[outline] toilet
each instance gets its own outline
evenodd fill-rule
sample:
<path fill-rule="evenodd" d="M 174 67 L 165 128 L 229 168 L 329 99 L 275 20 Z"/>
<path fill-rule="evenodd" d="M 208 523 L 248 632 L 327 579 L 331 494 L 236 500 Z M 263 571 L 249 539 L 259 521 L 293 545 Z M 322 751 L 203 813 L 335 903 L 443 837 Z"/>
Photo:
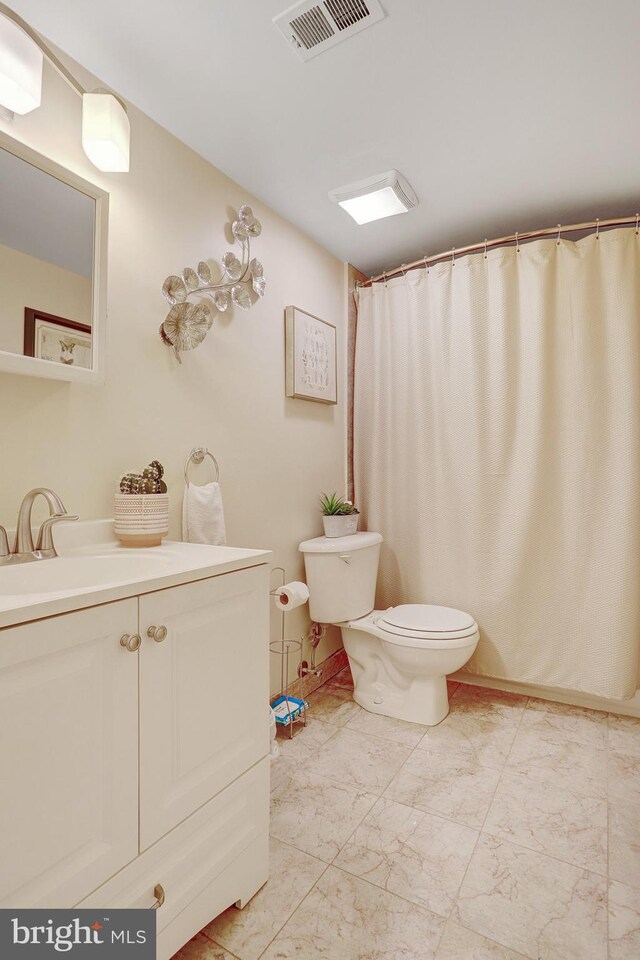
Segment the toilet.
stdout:
<path fill-rule="evenodd" d="M 445 718 L 449 709 L 446 676 L 461 668 L 474 653 L 479 637 L 478 625 L 469 614 L 452 608 L 422 604 L 406 604 L 384 610 L 374 610 L 375 592 L 382 535 L 374 532 L 364 532 L 340 538 L 319 537 L 302 542 L 299 547 L 304 556 L 311 618 L 316 622 L 340 626 L 354 681 L 354 700 L 368 711 L 390 717 L 427 725 L 435 725 Z"/>

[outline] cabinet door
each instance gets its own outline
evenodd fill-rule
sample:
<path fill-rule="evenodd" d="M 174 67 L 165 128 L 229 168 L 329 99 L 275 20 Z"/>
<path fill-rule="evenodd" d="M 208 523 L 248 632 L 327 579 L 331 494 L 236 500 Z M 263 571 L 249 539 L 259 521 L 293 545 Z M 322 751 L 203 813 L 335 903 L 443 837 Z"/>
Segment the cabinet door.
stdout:
<path fill-rule="evenodd" d="M 151 593 L 140 598 L 140 630 L 143 640 L 140 656 L 140 841 L 143 851 L 268 753 L 268 572 L 265 565 Z M 149 627 L 166 627 L 166 637 L 159 642 L 146 636 Z"/>
<path fill-rule="evenodd" d="M 130 653 L 120 645 L 121 635 L 137 631 L 137 600 L 132 599 L 0 630 L 0 768 L 3 774 L 0 795 L 0 907 L 70 907 L 131 860 L 137 853 L 137 705 L 138 653 Z"/>

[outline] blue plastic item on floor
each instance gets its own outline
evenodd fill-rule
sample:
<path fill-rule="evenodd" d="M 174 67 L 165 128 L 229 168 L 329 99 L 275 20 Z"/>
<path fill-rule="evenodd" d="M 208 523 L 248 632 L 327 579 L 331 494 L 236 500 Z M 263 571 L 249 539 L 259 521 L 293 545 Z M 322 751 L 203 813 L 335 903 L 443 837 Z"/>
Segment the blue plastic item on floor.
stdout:
<path fill-rule="evenodd" d="M 280 726 L 287 726 L 300 717 L 302 713 L 308 709 L 309 704 L 305 701 L 295 697 L 282 695 L 272 702 L 271 706 L 275 714 L 276 723 Z"/>

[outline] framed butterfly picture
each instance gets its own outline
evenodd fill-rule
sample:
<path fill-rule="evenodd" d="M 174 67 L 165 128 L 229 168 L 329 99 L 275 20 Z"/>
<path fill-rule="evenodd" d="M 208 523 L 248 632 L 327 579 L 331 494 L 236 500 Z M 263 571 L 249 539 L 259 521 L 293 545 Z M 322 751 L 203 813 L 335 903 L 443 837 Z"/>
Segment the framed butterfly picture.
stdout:
<path fill-rule="evenodd" d="M 31 308 L 26 307 L 24 325 L 24 355 L 72 366 L 92 369 L 92 326 Z"/>

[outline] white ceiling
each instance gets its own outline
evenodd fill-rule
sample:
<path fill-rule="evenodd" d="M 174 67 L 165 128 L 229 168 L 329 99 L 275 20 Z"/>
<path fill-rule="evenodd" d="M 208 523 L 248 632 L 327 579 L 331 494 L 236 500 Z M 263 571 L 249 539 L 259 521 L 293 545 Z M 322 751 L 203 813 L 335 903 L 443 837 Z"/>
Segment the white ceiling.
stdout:
<path fill-rule="evenodd" d="M 640 204 L 640 54 L 640 2 L 628 0 L 381 0 L 389 17 L 305 64 L 299 60 L 270 20 L 291 4 L 284 0 L 11 0 L 10 4 L 44 34 L 116 90 L 338 256 L 369 272 L 490 236 L 576 220 L 635 213 Z M 412 213 L 359 227 L 327 198 L 329 189 L 396 167 L 409 179 L 421 202 Z"/>

